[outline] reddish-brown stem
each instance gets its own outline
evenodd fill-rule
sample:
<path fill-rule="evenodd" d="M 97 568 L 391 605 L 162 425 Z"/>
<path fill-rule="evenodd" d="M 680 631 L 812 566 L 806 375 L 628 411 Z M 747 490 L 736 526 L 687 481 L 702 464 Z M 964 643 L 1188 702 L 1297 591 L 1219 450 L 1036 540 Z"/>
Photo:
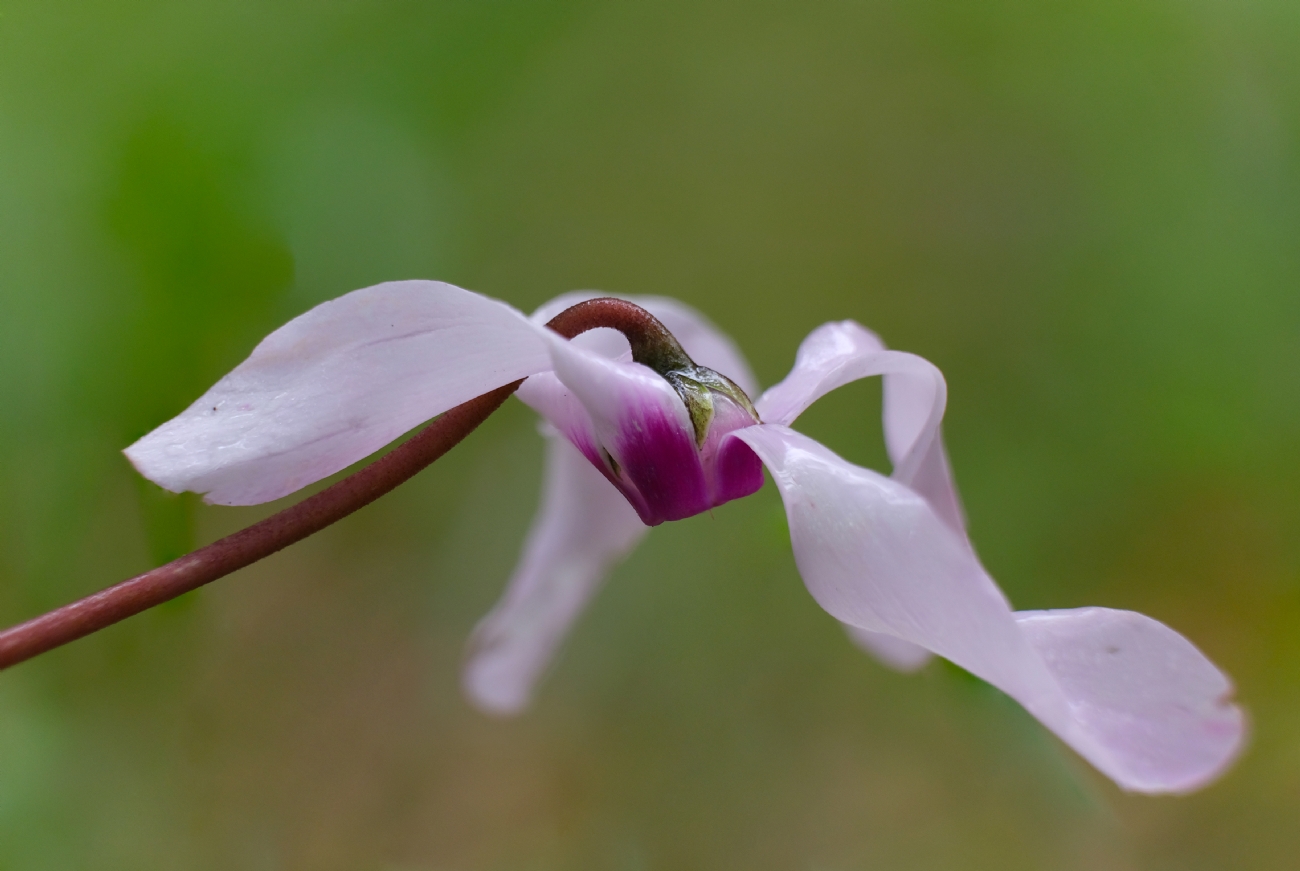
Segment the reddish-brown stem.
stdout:
<path fill-rule="evenodd" d="M 357 472 L 314 495 L 259 522 L 157 568 L 21 624 L 0 632 L 0 669 L 8 667 L 79 638 L 190 591 L 270 555 L 318 531 L 379 498 L 442 456 L 494 412 L 523 382 L 514 382 L 453 408 L 401 446 Z"/>
<path fill-rule="evenodd" d="M 0 670 L 70 642 L 195 589 L 272 554 L 328 526 L 386 494 L 449 451 L 504 403 L 523 381 L 516 381 L 477 397 L 442 414 L 417 435 L 378 460 L 316 494 L 257 523 L 159 567 L 33 619 L 0 632 Z M 676 345 L 668 331 L 644 309 L 622 300 L 603 298 L 582 303 L 556 316 L 547 326 L 569 338 L 596 327 L 610 327 L 624 332 L 635 349 L 649 347 L 652 353 L 663 336 Z"/>
<path fill-rule="evenodd" d="M 633 359 L 662 374 L 690 366 L 692 362 L 677 340 L 665 326 L 644 309 L 628 301 L 605 297 L 591 300 L 577 304 L 564 311 L 547 325 L 568 337 L 599 327 L 608 327 L 621 331 L 629 341 Z"/>

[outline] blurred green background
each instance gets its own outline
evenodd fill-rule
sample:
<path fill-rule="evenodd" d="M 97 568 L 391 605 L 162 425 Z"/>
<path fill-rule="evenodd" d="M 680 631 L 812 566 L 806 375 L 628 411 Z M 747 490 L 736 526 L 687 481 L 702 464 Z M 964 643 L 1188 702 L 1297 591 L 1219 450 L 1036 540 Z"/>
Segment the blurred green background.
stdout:
<path fill-rule="evenodd" d="M 391 278 L 437 277 L 529 307 L 572 288 L 677 295 L 737 336 L 765 385 L 784 376 L 800 338 L 823 320 L 854 318 L 940 365 L 950 381 L 947 439 L 982 557 L 1019 608 L 1105 606 L 1137 609 L 1179 628 L 1233 676 L 1254 723 L 1250 750 L 1222 781 L 1188 798 L 1122 795 L 996 691 L 941 663 L 901 677 L 856 651 L 800 585 L 775 490 L 657 530 L 594 601 L 528 715 L 505 722 L 472 711 L 457 689 L 465 639 L 503 586 L 535 506 L 541 449 L 529 411 L 514 401 L 454 454 L 381 502 L 303 544 L 181 600 L 0 676 L 0 869 L 808 869 L 1294 869 L 1300 850 L 1300 242 L 1300 6 L 1281 0 L 869 0 L 865 2 L 599 2 L 591 0 L 0 1 L 0 620 L 15 623 L 240 527 L 270 510 L 209 508 L 140 483 L 118 451 L 185 406 L 275 326 L 323 299 Z M 822 401 L 800 427 L 852 460 L 881 467 L 878 385 L 857 384 Z"/>

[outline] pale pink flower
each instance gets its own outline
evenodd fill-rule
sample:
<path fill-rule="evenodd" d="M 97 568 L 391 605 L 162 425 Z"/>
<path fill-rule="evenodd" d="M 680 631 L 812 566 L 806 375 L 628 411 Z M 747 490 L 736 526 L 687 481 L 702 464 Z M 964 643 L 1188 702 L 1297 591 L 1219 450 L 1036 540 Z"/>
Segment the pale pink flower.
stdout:
<path fill-rule="evenodd" d="M 752 403 L 758 385 L 731 341 L 686 305 L 663 298 L 631 298 L 665 323 L 697 366 L 663 366 L 660 373 L 630 359 L 627 340 L 610 330 L 595 330 L 568 342 L 541 326 L 559 311 L 594 294 L 567 294 L 528 318 L 505 304 L 443 283 L 410 281 L 368 287 L 317 307 L 268 336 L 247 359 L 183 413 L 130 447 L 126 454 L 144 475 L 173 491 L 195 490 L 219 505 L 270 501 L 345 468 L 425 420 L 485 392 L 526 377 L 518 396 L 542 415 L 547 443 L 542 505 L 502 600 L 475 631 L 464 686 L 477 705 L 502 714 L 521 710 L 572 621 L 610 569 L 658 522 L 690 516 L 759 489 L 765 464 L 784 499 L 796 562 L 810 593 L 862 646 L 893 667 L 910 671 L 936 653 L 1003 690 L 1123 789 L 1180 793 L 1204 785 L 1223 771 L 1241 747 L 1245 724 L 1226 677 L 1186 639 L 1162 624 L 1138 613 L 1098 608 L 1014 613 L 971 547 L 940 434 L 947 389 L 939 370 L 918 356 L 885 349 L 874 334 L 850 321 L 819 326 L 801 345 L 791 374 Z M 889 477 L 850 463 L 789 427 L 814 400 L 855 379 L 884 376 L 884 438 L 895 471 Z"/>

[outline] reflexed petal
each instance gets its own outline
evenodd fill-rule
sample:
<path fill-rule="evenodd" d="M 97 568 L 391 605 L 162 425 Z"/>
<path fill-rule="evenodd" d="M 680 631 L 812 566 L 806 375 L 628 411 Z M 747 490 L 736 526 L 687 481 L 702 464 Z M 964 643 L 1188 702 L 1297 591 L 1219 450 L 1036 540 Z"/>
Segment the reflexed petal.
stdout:
<path fill-rule="evenodd" d="M 440 282 L 403 280 L 361 289 L 315 307 L 267 336 L 248 357 L 183 413 L 138 441 L 124 452 L 142 474 L 170 490 L 207 492 L 207 501 L 220 504 L 253 504 L 276 499 L 340 470 L 380 448 L 413 427 L 471 398 L 551 366 L 545 342 L 523 315 L 504 303 Z"/>
<path fill-rule="evenodd" d="M 908 484 L 911 488 L 927 499 L 940 518 L 951 528 L 966 536 L 966 517 L 958 494 L 941 432 L 936 432 L 932 441 L 913 466 L 911 475 L 906 478 L 898 471 L 893 474 L 894 478 Z M 887 379 L 885 383 L 886 409 L 890 392 L 891 381 Z"/>
<path fill-rule="evenodd" d="M 921 356 L 886 350 L 877 335 L 851 320 L 825 324 L 813 331 L 800 345 L 794 367 L 787 377 L 764 393 L 755 405 L 764 422 L 788 426 L 819 397 L 860 378 L 884 375 L 883 412 L 885 443 L 894 467 L 894 476 L 928 498 L 944 521 L 956 529 L 964 529 L 965 523 L 939 430 L 946 402 L 946 385 L 940 371 Z"/>
<path fill-rule="evenodd" d="M 547 437 L 546 473 L 543 485 L 542 501 L 519 564 L 500 602 L 475 630 L 464 678 L 465 689 L 480 707 L 500 714 L 516 713 L 527 706 L 533 688 L 572 623 L 614 563 L 624 556 L 641 540 L 647 530 L 623 496 L 562 437 Z"/>
<path fill-rule="evenodd" d="M 1224 703 L 1234 690 L 1229 680 L 1189 641 L 1170 628 L 1139 613 L 1094 607 L 1068 610 L 1016 612 L 1015 620 L 1068 697 L 1074 717 L 1127 765 L 1145 789 L 1183 791 L 1195 789 L 1210 781 L 1240 747 L 1244 730 L 1243 713 L 1237 706 Z"/>
<path fill-rule="evenodd" d="M 646 309 L 666 326 L 697 365 L 712 369 L 728 377 L 751 397 L 757 394 L 758 384 L 747 362 L 732 340 L 696 310 L 676 300 L 664 297 L 614 294 L 585 291 L 562 294 L 540 307 L 531 317 L 536 323 L 544 323 L 568 307 L 583 301 L 603 296 L 610 296 L 632 302 Z M 607 356 L 616 357 L 628 347 L 626 341 L 612 331 L 601 331 L 615 339 L 614 352 L 603 352 Z"/>
<path fill-rule="evenodd" d="M 755 404 L 764 422 L 788 426 L 817 399 L 835 389 L 863 377 L 881 374 L 878 370 L 863 374 L 859 372 L 861 365 L 886 349 L 876 334 L 852 321 L 826 323 L 813 330 L 800 344 L 792 370 L 782 381 L 768 389 Z"/>
<path fill-rule="evenodd" d="M 580 402 L 590 416 L 598 444 L 613 460 L 612 472 L 626 485 L 636 488 L 628 497 L 647 525 L 692 516 L 710 508 L 709 495 L 694 438 L 694 430 L 682 400 L 664 378 L 641 364 L 615 361 L 582 348 L 546 330 L 555 376 Z"/>
<path fill-rule="evenodd" d="M 1244 732 L 1240 712 L 1223 698 L 1231 687 L 1226 678 L 1185 639 L 1152 620 L 1099 610 L 1016 617 L 965 541 L 924 498 L 900 482 L 848 463 L 817 443 L 783 426 L 759 425 L 734 434 L 754 448 L 772 474 L 785 503 L 797 565 L 811 594 L 834 618 L 863 630 L 893 636 L 937 653 L 1008 693 L 1088 760 L 1126 789 L 1148 792 L 1183 791 L 1201 785 L 1221 772 L 1238 750 Z"/>
<path fill-rule="evenodd" d="M 1005 598 L 972 557 L 964 542 L 943 525 L 925 500 L 905 486 L 872 471 L 849 464 L 818 443 L 782 426 L 762 425 L 735 433 L 754 448 L 770 471 L 785 501 L 796 559 L 809 590 L 823 608 L 842 621 L 870 631 L 898 636 L 949 658 L 991 682 L 1018 684 L 1034 677 L 1034 658 L 1012 619 Z"/>
<path fill-rule="evenodd" d="M 947 525 L 964 533 L 965 520 L 939 429 L 946 402 L 946 385 L 939 370 L 921 357 L 886 350 L 878 336 L 854 321 L 826 323 L 810 333 L 800 345 L 794 367 L 783 381 L 769 389 L 756 404 L 763 421 L 788 426 L 819 397 L 860 378 L 884 375 L 882 413 L 886 447 L 895 468 L 894 477 L 925 497 Z M 929 658 L 914 650 L 909 651 L 890 641 L 881 641 L 846 624 L 851 639 L 886 665 L 904 671 L 916 670 Z"/>

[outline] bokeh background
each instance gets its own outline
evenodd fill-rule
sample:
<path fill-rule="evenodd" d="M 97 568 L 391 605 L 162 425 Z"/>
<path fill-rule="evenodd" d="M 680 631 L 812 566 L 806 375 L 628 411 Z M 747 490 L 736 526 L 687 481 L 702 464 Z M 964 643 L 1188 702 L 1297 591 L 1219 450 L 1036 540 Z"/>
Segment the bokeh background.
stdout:
<path fill-rule="evenodd" d="M 764 384 L 783 377 L 805 332 L 827 319 L 854 318 L 940 365 L 950 382 L 947 440 L 981 554 L 1018 608 L 1104 606 L 1141 610 L 1183 631 L 1233 676 L 1254 724 L 1250 750 L 1220 782 L 1188 798 L 1143 798 L 1121 794 L 996 691 L 939 662 L 914 677 L 890 673 L 857 651 L 801 588 L 775 490 L 657 530 L 597 597 L 526 716 L 496 721 L 469 708 L 457 687 L 466 636 L 501 590 L 535 506 L 541 448 L 530 413 L 514 401 L 452 455 L 379 503 L 305 543 L 199 592 L 0 676 L 0 869 L 521 869 L 1291 869 L 1300 854 L 1300 135 L 1300 6 L 1281 0 L 866 0 L 862 2 L 513 0 L 72 0 L 0 2 L 0 619 L 16 623 L 263 517 L 269 509 L 212 508 L 140 483 L 118 451 L 185 406 L 274 327 L 322 300 L 384 279 L 438 277 L 529 308 L 574 287 L 677 295 L 738 337 Z M 822 401 L 800 427 L 854 461 L 883 468 L 878 385 L 859 383 Z"/>

